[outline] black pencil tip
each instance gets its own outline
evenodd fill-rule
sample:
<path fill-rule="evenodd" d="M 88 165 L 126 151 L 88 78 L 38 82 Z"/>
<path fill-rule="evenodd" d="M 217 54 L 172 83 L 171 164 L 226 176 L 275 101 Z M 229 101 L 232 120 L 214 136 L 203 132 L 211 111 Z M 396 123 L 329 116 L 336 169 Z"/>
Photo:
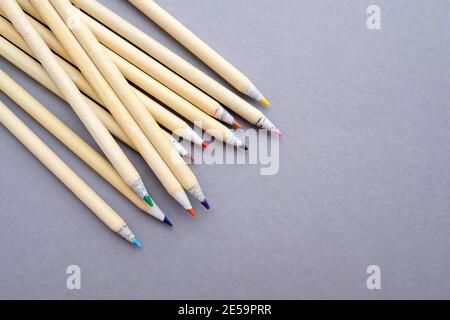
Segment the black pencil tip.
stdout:
<path fill-rule="evenodd" d="M 173 224 L 165 215 L 164 220 L 163 222 L 172 227 L 173 227 Z"/>

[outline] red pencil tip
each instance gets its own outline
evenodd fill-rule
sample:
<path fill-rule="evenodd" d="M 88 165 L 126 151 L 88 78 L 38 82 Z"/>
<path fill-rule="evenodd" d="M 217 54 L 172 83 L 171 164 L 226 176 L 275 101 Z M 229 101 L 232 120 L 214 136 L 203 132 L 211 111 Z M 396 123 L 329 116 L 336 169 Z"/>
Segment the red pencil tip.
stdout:
<path fill-rule="evenodd" d="M 234 127 L 239 129 L 243 128 L 241 124 L 235 119 L 233 121 L 233 125 Z"/>
<path fill-rule="evenodd" d="M 190 214 L 190 215 L 194 217 L 196 214 L 195 210 L 192 208 L 188 208 L 190 209 L 186 209 Z"/>
<path fill-rule="evenodd" d="M 202 148 L 205 149 L 209 146 L 208 145 L 204 140 L 202 143 Z"/>
<path fill-rule="evenodd" d="M 185 157 L 187 157 L 185 158 L 192 160 L 190 161 L 194 161 L 195 160 L 192 154 L 188 153 L 188 155 L 187 153 Z"/>

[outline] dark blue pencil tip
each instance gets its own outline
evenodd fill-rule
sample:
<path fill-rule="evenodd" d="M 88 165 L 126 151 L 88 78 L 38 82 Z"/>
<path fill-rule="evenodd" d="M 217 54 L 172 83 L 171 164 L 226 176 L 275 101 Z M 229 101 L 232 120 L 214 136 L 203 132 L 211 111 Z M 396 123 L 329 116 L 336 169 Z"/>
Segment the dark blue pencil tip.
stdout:
<path fill-rule="evenodd" d="M 142 246 L 139 240 L 135 237 L 133 237 L 131 241 L 132 244 L 134 245 L 138 248 L 142 248 Z"/>
<path fill-rule="evenodd" d="M 210 208 L 210 206 L 207 200 L 206 199 L 201 202 L 201 203 L 205 208 L 209 210 Z"/>
<path fill-rule="evenodd" d="M 168 219 L 169 218 L 165 216 L 164 221 L 163 222 L 172 227 L 173 227 L 173 226 L 172 222 Z"/>

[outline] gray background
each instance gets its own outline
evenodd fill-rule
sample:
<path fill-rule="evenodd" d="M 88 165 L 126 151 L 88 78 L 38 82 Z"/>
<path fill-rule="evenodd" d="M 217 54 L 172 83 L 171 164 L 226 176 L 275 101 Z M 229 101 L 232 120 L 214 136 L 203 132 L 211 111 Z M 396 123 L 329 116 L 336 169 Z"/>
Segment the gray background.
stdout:
<path fill-rule="evenodd" d="M 190 218 L 170 199 L 138 156 L 125 148 L 163 209 L 174 220 L 176 227 L 172 230 L 140 213 L 4 96 L 0 97 L 15 112 L 125 218 L 143 242 L 144 248 L 137 251 L 107 229 L 1 126 L 0 131 L 0 253 L 0 298 L 161 298 L 165 299 L 248 298 L 292 299 L 297 298 L 449 298 L 450 158 L 449 110 L 450 66 L 449 1 L 403 1 L 191 0 L 160 0 L 159 2 L 249 76 L 273 103 L 265 113 L 286 133 L 281 142 L 280 171 L 276 176 L 259 176 L 259 166 L 193 166 L 213 206 L 210 214 L 201 209 L 197 219 Z M 2 59 L 0 66 L 93 145 L 92 140 L 72 112 L 60 101 Z M 101 1 L 203 69 L 208 70 L 125 1 Z M 366 8 L 375 2 L 382 8 L 382 31 L 369 31 L 366 26 Z M 66 290 L 66 267 L 73 263 L 82 268 L 82 291 Z M 382 290 L 366 289 L 366 267 L 373 264 L 380 265 L 382 272 Z"/>

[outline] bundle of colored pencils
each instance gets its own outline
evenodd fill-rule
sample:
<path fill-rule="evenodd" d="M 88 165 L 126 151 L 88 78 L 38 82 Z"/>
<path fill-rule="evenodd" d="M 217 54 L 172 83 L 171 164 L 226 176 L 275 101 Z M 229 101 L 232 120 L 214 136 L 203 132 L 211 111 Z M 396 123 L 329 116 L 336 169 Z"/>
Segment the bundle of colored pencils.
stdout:
<path fill-rule="evenodd" d="M 210 206 L 196 177 L 182 157 L 193 158 L 173 135 L 206 149 L 209 145 L 188 125 L 187 120 L 209 133 L 217 140 L 247 150 L 247 146 L 225 124 L 238 128 L 243 127 L 226 108 L 252 124 L 280 136 L 280 132 L 262 112 L 167 48 L 95 0 L 0 0 L 0 55 L 68 103 L 107 158 L 98 153 L 5 73 L 0 69 L 0 90 L 59 140 L 89 166 L 140 209 L 168 225 L 174 225 L 151 197 L 138 172 L 114 139 L 117 138 L 140 154 L 169 194 L 192 216 L 196 214 L 187 194 L 198 200 L 208 210 Z M 121 217 L 65 164 L 65 163 L 0 101 L 0 122 L 21 142 L 97 216 L 112 230 L 136 246 L 142 245 Z M 267 106 L 270 104 L 248 78 L 152 0 L 129 0 L 129 2 L 152 20 L 239 91 Z M 159 104 L 153 98 L 165 104 Z"/>

